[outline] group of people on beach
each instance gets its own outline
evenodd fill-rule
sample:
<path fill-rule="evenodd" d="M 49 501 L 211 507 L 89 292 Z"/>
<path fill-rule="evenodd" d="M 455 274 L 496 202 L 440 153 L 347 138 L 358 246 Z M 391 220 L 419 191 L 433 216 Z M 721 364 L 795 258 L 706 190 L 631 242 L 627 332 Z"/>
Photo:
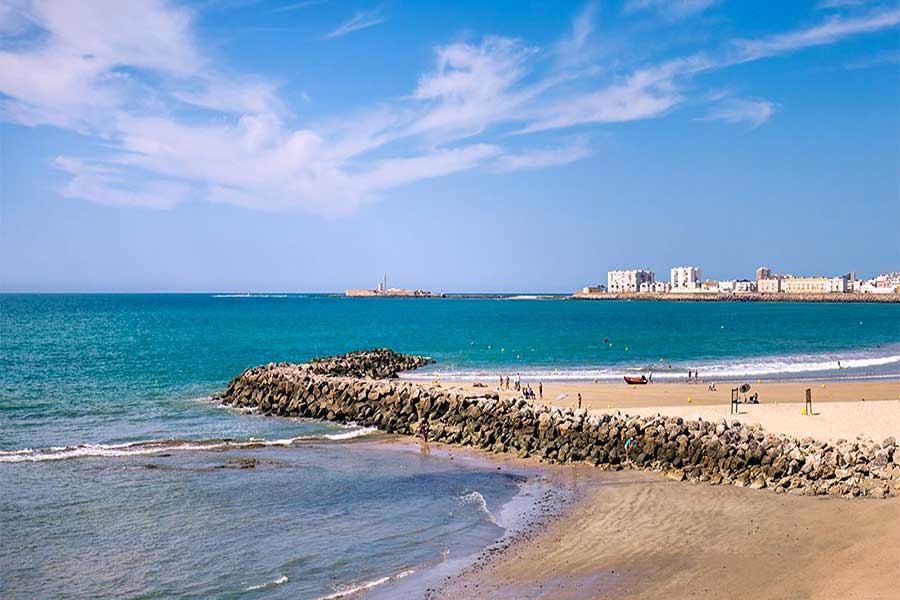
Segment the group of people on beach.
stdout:
<path fill-rule="evenodd" d="M 517 372 L 513 380 L 513 389 L 516 391 L 521 392 L 525 398 L 533 400 L 537 398 L 543 399 L 543 386 L 542 382 L 538 382 L 538 388 L 537 395 L 529 383 L 523 386 L 520 374 Z M 509 375 L 501 375 L 499 377 L 499 386 L 498 390 L 510 390 L 510 379 Z"/>

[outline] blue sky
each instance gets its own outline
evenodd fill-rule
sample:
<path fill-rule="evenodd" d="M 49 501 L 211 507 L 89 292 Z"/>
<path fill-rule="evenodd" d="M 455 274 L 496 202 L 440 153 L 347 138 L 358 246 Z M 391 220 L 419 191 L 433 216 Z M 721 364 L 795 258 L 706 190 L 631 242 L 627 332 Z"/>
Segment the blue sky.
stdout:
<path fill-rule="evenodd" d="M 372 285 L 387 271 L 392 284 L 443 291 L 566 291 L 605 279 L 608 268 L 649 267 L 664 275 L 672 265 L 695 264 L 710 278 L 748 277 L 759 264 L 794 274 L 876 273 L 900 268 L 900 81 L 897 2 L 853 0 L 742 2 L 723 0 L 640 0 L 581 2 L 293 1 L 229 0 L 186 3 L 157 0 L 58 2 L 0 0 L 0 118 L 2 122 L 0 245 L 0 288 L 10 291 L 328 291 Z"/>

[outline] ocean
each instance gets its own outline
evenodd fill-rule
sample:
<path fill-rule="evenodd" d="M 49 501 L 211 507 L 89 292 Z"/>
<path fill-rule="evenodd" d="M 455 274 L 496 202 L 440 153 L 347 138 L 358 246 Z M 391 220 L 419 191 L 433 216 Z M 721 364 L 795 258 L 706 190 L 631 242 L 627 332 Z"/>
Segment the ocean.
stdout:
<path fill-rule="evenodd" d="M 437 363 L 408 377 L 493 381 L 498 372 L 521 373 L 524 380 L 611 380 L 654 366 L 654 379 L 685 377 L 687 369 L 698 369 L 704 379 L 809 378 L 850 379 L 897 377 L 900 366 L 900 304 L 586 302 L 550 300 L 353 298 L 282 294 L 249 296 L 199 294 L 191 295 L 1 295 L 0 304 L 0 598 L 336 598 L 363 591 L 379 592 L 423 576 L 462 563 L 505 533 L 511 508 L 536 495 L 536 474 L 438 453 L 427 455 L 388 442 L 376 431 L 357 427 L 233 413 L 208 399 L 245 368 L 272 361 L 297 361 L 375 346 L 431 356 Z"/>

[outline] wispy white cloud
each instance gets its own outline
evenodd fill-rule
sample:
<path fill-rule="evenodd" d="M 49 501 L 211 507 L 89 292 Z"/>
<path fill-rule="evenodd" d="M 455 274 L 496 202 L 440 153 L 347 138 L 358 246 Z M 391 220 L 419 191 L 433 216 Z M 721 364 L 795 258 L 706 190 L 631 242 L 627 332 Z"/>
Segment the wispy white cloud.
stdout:
<path fill-rule="evenodd" d="M 668 18 L 678 19 L 688 17 L 700 13 L 721 2 L 721 0 L 628 0 L 624 5 L 623 10 L 627 13 L 633 13 L 645 11 L 654 11 Z"/>
<path fill-rule="evenodd" d="M 817 8 L 824 10 L 845 8 L 855 6 L 860 6 L 865 4 L 867 0 L 822 0 L 817 4 Z"/>
<path fill-rule="evenodd" d="M 494 169 L 499 172 L 507 172 L 531 169 L 536 169 L 569 164 L 588 157 L 590 152 L 587 136 L 577 136 L 569 143 L 562 146 L 550 148 L 540 148 L 517 153 L 509 153 L 499 157 L 494 165 Z"/>
<path fill-rule="evenodd" d="M 753 129 L 767 122 L 775 113 L 778 105 L 769 101 L 757 99 L 747 99 L 728 97 L 719 102 L 700 120 L 715 121 L 720 121 L 732 124 L 749 124 Z"/>
<path fill-rule="evenodd" d="M 386 20 L 382 14 L 380 9 L 369 11 L 356 12 L 353 17 L 340 25 L 332 31 L 324 35 L 322 39 L 332 39 L 340 37 L 356 31 L 372 27 L 381 23 Z"/>
<path fill-rule="evenodd" d="M 845 63 L 844 68 L 850 70 L 859 70 L 900 63 L 900 54 L 895 50 L 890 50 L 879 52 L 875 54 Z"/>
<path fill-rule="evenodd" d="M 597 17 L 598 8 L 596 0 L 586 3 L 584 8 L 573 21 L 570 34 L 564 37 L 557 44 L 556 50 L 565 65 L 584 63 L 586 58 L 590 58 L 586 52 L 588 41 L 595 29 L 595 21 Z"/>
<path fill-rule="evenodd" d="M 833 17 L 821 24 L 809 28 L 753 40 L 736 40 L 735 45 L 739 51 L 739 60 L 748 61 L 816 46 L 831 44 L 851 36 L 879 31 L 896 27 L 900 21 L 900 10 L 894 8 L 862 16 L 849 18 L 843 17 Z"/>
<path fill-rule="evenodd" d="M 295 2 L 279 6 L 272 11 L 274 12 L 287 12 L 299 10 L 323 4 L 327 2 L 327 0 L 303 0 L 305 1 Z"/>
<path fill-rule="evenodd" d="M 413 83 L 409 95 L 316 123 L 305 123 L 282 99 L 277 85 L 260 76 L 232 74 L 210 58 L 195 38 L 193 12 L 160 0 L 98 1 L 73 4 L 17 0 L 14 13 L 0 13 L 0 29 L 17 43 L 0 46 L 0 107 L 4 119 L 29 126 L 48 125 L 74 130 L 101 141 L 108 152 L 99 158 L 60 156 L 54 165 L 69 178 L 59 193 L 103 204 L 166 208 L 192 199 L 266 210 L 302 209 L 326 216 L 346 214 L 402 185 L 475 169 L 502 173 L 568 164 L 591 155 L 587 135 L 561 136 L 563 130 L 663 117 L 696 95 L 696 79 L 703 72 L 896 26 L 896 13 L 832 19 L 811 28 L 741 43 L 718 56 L 700 54 L 631 66 L 619 64 L 601 69 L 561 63 L 560 48 L 577 54 L 588 46 L 596 17 L 592 4 L 577 15 L 564 39 L 545 51 L 522 40 L 496 36 L 435 47 L 434 64 Z M 772 102 L 756 99 L 742 100 L 728 95 L 717 98 L 705 118 L 755 126 L 765 123 L 777 108 Z M 356 19 L 356 28 L 373 18 Z"/>

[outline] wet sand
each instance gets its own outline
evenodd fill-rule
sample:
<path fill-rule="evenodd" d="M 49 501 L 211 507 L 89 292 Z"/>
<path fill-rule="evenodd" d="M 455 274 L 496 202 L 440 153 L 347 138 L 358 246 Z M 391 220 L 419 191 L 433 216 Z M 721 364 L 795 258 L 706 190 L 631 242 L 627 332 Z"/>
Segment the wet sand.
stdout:
<path fill-rule="evenodd" d="M 728 486 L 691 485 L 654 474 L 634 472 L 613 473 L 570 467 L 572 478 L 579 489 L 579 500 L 561 517 L 534 536 L 523 536 L 486 563 L 478 564 L 435 593 L 435 598 L 458 599 L 475 597 L 505 599 L 534 598 L 560 599 L 615 598 L 786 598 L 897 599 L 900 588 L 900 499 L 876 500 L 800 497 Z"/>
<path fill-rule="evenodd" d="M 794 496 L 761 490 L 673 481 L 660 474 L 629 471 L 609 472 L 586 466 L 554 466 L 547 469 L 576 490 L 575 499 L 561 516 L 524 535 L 437 590 L 431 597 L 455 600 L 475 597 L 505 599 L 671 598 L 794 599 L 896 600 L 900 595 L 900 497 L 886 500 Z M 849 382 L 786 382 L 751 384 L 763 404 L 742 406 L 738 416 L 729 415 L 730 384 L 721 384 L 711 393 L 704 384 L 655 384 L 633 387 L 623 384 L 549 383 L 544 386 L 545 403 L 572 408 L 580 391 L 584 408 L 599 412 L 614 410 L 636 414 L 657 413 L 704 419 L 724 418 L 758 422 L 771 431 L 823 439 L 870 437 L 876 440 L 900 434 L 900 383 L 893 381 Z M 813 416 L 800 415 L 806 387 L 813 389 Z M 443 383 L 448 387 L 471 388 L 471 384 Z"/>

